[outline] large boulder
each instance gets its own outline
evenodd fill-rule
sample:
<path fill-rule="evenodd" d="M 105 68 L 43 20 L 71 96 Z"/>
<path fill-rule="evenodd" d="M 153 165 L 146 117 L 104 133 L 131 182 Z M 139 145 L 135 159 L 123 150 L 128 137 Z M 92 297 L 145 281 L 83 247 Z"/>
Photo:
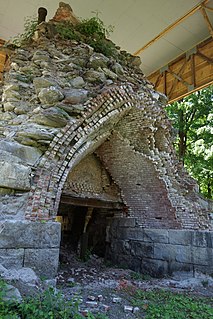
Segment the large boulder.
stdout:
<path fill-rule="evenodd" d="M 26 146 L 23 145 L 13 141 L 6 141 L 2 140 L 1 142 L 0 140 L 0 152 L 5 151 L 8 153 L 8 157 L 13 156 L 15 156 L 24 162 L 30 165 L 33 165 L 38 161 L 42 154 L 37 148 Z"/>
<path fill-rule="evenodd" d="M 30 175 L 31 171 L 30 167 L 27 166 L 23 164 L 21 160 L 17 157 L 16 156 L 12 156 L 9 152 L 3 151 L 1 151 L 0 160 L 0 187 L 10 188 L 18 190 L 25 190 L 25 191 L 30 189 Z"/>
<path fill-rule="evenodd" d="M 64 96 L 62 92 L 54 86 L 49 86 L 51 87 L 41 89 L 38 95 L 38 97 L 41 103 L 44 104 L 48 105 L 52 105 L 58 102 L 59 101 L 63 100 Z"/>
<path fill-rule="evenodd" d="M 33 270 L 31 268 L 27 268 L 23 267 L 19 269 L 7 269 L 1 265 L 0 266 L 0 277 L 8 283 L 11 284 L 17 288 L 21 294 L 22 295 L 31 295 L 37 292 L 39 288 L 40 280 Z M 16 291 L 17 294 L 20 298 L 20 294 Z"/>

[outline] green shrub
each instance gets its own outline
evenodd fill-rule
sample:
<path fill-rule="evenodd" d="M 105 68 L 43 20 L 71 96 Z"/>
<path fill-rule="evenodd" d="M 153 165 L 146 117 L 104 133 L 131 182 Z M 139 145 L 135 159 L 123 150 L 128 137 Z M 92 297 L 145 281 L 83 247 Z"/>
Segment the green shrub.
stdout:
<path fill-rule="evenodd" d="M 44 292 L 33 297 L 26 298 L 20 303 L 16 301 L 5 300 L 6 290 L 6 284 L 2 281 L 0 281 L 0 318 L 3 319 L 53 319 L 83 319 L 84 317 L 79 313 L 78 308 L 79 304 L 78 300 L 74 299 L 68 301 L 64 299 L 64 296 L 59 292 L 56 293 L 53 288 L 50 288 Z M 94 315 L 90 313 L 88 318 L 93 319 L 108 319 L 105 315 L 100 314 Z"/>
<path fill-rule="evenodd" d="M 37 18 L 33 17 L 27 17 L 25 18 L 24 27 L 24 31 L 22 34 L 18 34 L 17 36 L 13 38 L 12 43 L 18 46 L 20 46 L 27 43 L 29 41 L 30 41 L 36 30 L 36 28 L 38 24 Z"/>
<path fill-rule="evenodd" d="M 97 36 L 100 38 L 105 38 L 108 33 L 108 32 L 104 25 L 103 21 L 102 21 L 96 16 L 89 19 L 85 19 L 80 22 L 80 23 L 76 25 L 76 30 L 83 34 L 87 36 Z"/>
<path fill-rule="evenodd" d="M 63 39 L 73 40 L 80 41 L 81 38 L 80 37 L 75 30 L 73 25 L 71 23 L 67 22 L 62 22 L 64 23 L 58 23 L 56 26 L 56 30 L 57 32 L 61 37 Z"/>

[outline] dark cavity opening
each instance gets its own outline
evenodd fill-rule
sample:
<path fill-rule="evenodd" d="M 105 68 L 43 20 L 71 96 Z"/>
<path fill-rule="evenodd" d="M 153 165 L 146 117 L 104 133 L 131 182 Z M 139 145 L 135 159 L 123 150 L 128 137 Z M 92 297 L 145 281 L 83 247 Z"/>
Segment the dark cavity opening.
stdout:
<path fill-rule="evenodd" d="M 45 22 L 47 14 L 47 9 L 43 7 L 40 7 L 38 10 L 38 24 L 42 23 L 40 22 Z"/>
<path fill-rule="evenodd" d="M 61 262 L 67 262 L 69 254 L 74 253 L 80 258 L 84 261 L 88 259 L 91 254 L 95 255 L 99 257 L 105 257 L 105 255 L 108 243 L 107 242 L 108 232 L 110 225 L 111 220 L 114 215 L 113 211 L 111 209 L 83 206 L 77 206 L 64 203 L 61 203 L 59 208 L 57 220 L 61 223 L 62 230 L 61 237 L 61 243 L 60 258 Z"/>

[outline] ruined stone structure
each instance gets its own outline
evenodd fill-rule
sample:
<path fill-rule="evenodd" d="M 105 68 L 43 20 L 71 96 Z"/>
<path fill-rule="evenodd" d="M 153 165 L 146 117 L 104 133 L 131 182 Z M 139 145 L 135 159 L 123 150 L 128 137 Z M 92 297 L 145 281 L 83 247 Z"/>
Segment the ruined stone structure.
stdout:
<path fill-rule="evenodd" d="M 172 146 L 171 133 L 171 126 L 164 110 L 166 101 L 164 96 L 153 90 L 153 86 L 147 81 L 139 67 L 138 59 L 124 52 L 122 61 L 96 52 L 93 48 L 81 42 L 60 39 L 57 35 L 50 37 L 48 23 L 43 22 L 39 27 L 35 39 L 29 45 L 16 49 L 10 57 L 10 65 L 4 76 L 0 117 L 0 262 L 7 267 L 33 267 L 38 273 L 51 277 L 57 273 L 62 221 L 63 240 L 70 240 L 76 250 L 82 232 L 89 234 L 88 245 L 97 253 L 105 256 L 115 262 L 141 272 L 149 272 L 155 275 L 169 273 L 175 270 L 201 270 L 209 273 L 213 273 L 213 236 L 208 203 L 199 196 L 196 183 L 186 173 L 177 159 Z"/>

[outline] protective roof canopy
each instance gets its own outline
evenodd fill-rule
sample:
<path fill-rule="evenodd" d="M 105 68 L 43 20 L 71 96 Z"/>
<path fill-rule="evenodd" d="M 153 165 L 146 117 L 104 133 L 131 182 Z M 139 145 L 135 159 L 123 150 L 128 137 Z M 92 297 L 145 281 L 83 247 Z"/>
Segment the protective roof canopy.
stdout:
<path fill-rule="evenodd" d="M 110 37 L 113 41 L 123 49 L 133 54 L 142 48 L 160 33 L 201 3 L 205 3 L 208 7 L 213 8 L 213 0 L 206 1 L 190 0 L 105 0 L 92 0 L 88 1 L 82 0 L 65 0 L 63 1 L 70 4 L 76 16 L 83 18 L 94 16 L 96 12 L 106 26 L 110 25 L 114 26 L 114 30 Z M 200 9 L 189 16 L 171 30 L 155 41 L 148 47 L 139 53 L 142 60 L 142 69 L 146 75 L 149 75 L 180 55 L 190 49 L 210 36 L 210 28 Z M 0 0 L 0 38 L 7 40 L 12 37 L 23 31 L 24 21 L 24 17 L 37 16 L 37 11 L 40 6 L 45 7 L 48 11 L 47 21 L 53 17 L 59 3 L 59 0 Z M 208 9 L 207 16 L 210 23 L 213 24 L 213 11 Z"/>

